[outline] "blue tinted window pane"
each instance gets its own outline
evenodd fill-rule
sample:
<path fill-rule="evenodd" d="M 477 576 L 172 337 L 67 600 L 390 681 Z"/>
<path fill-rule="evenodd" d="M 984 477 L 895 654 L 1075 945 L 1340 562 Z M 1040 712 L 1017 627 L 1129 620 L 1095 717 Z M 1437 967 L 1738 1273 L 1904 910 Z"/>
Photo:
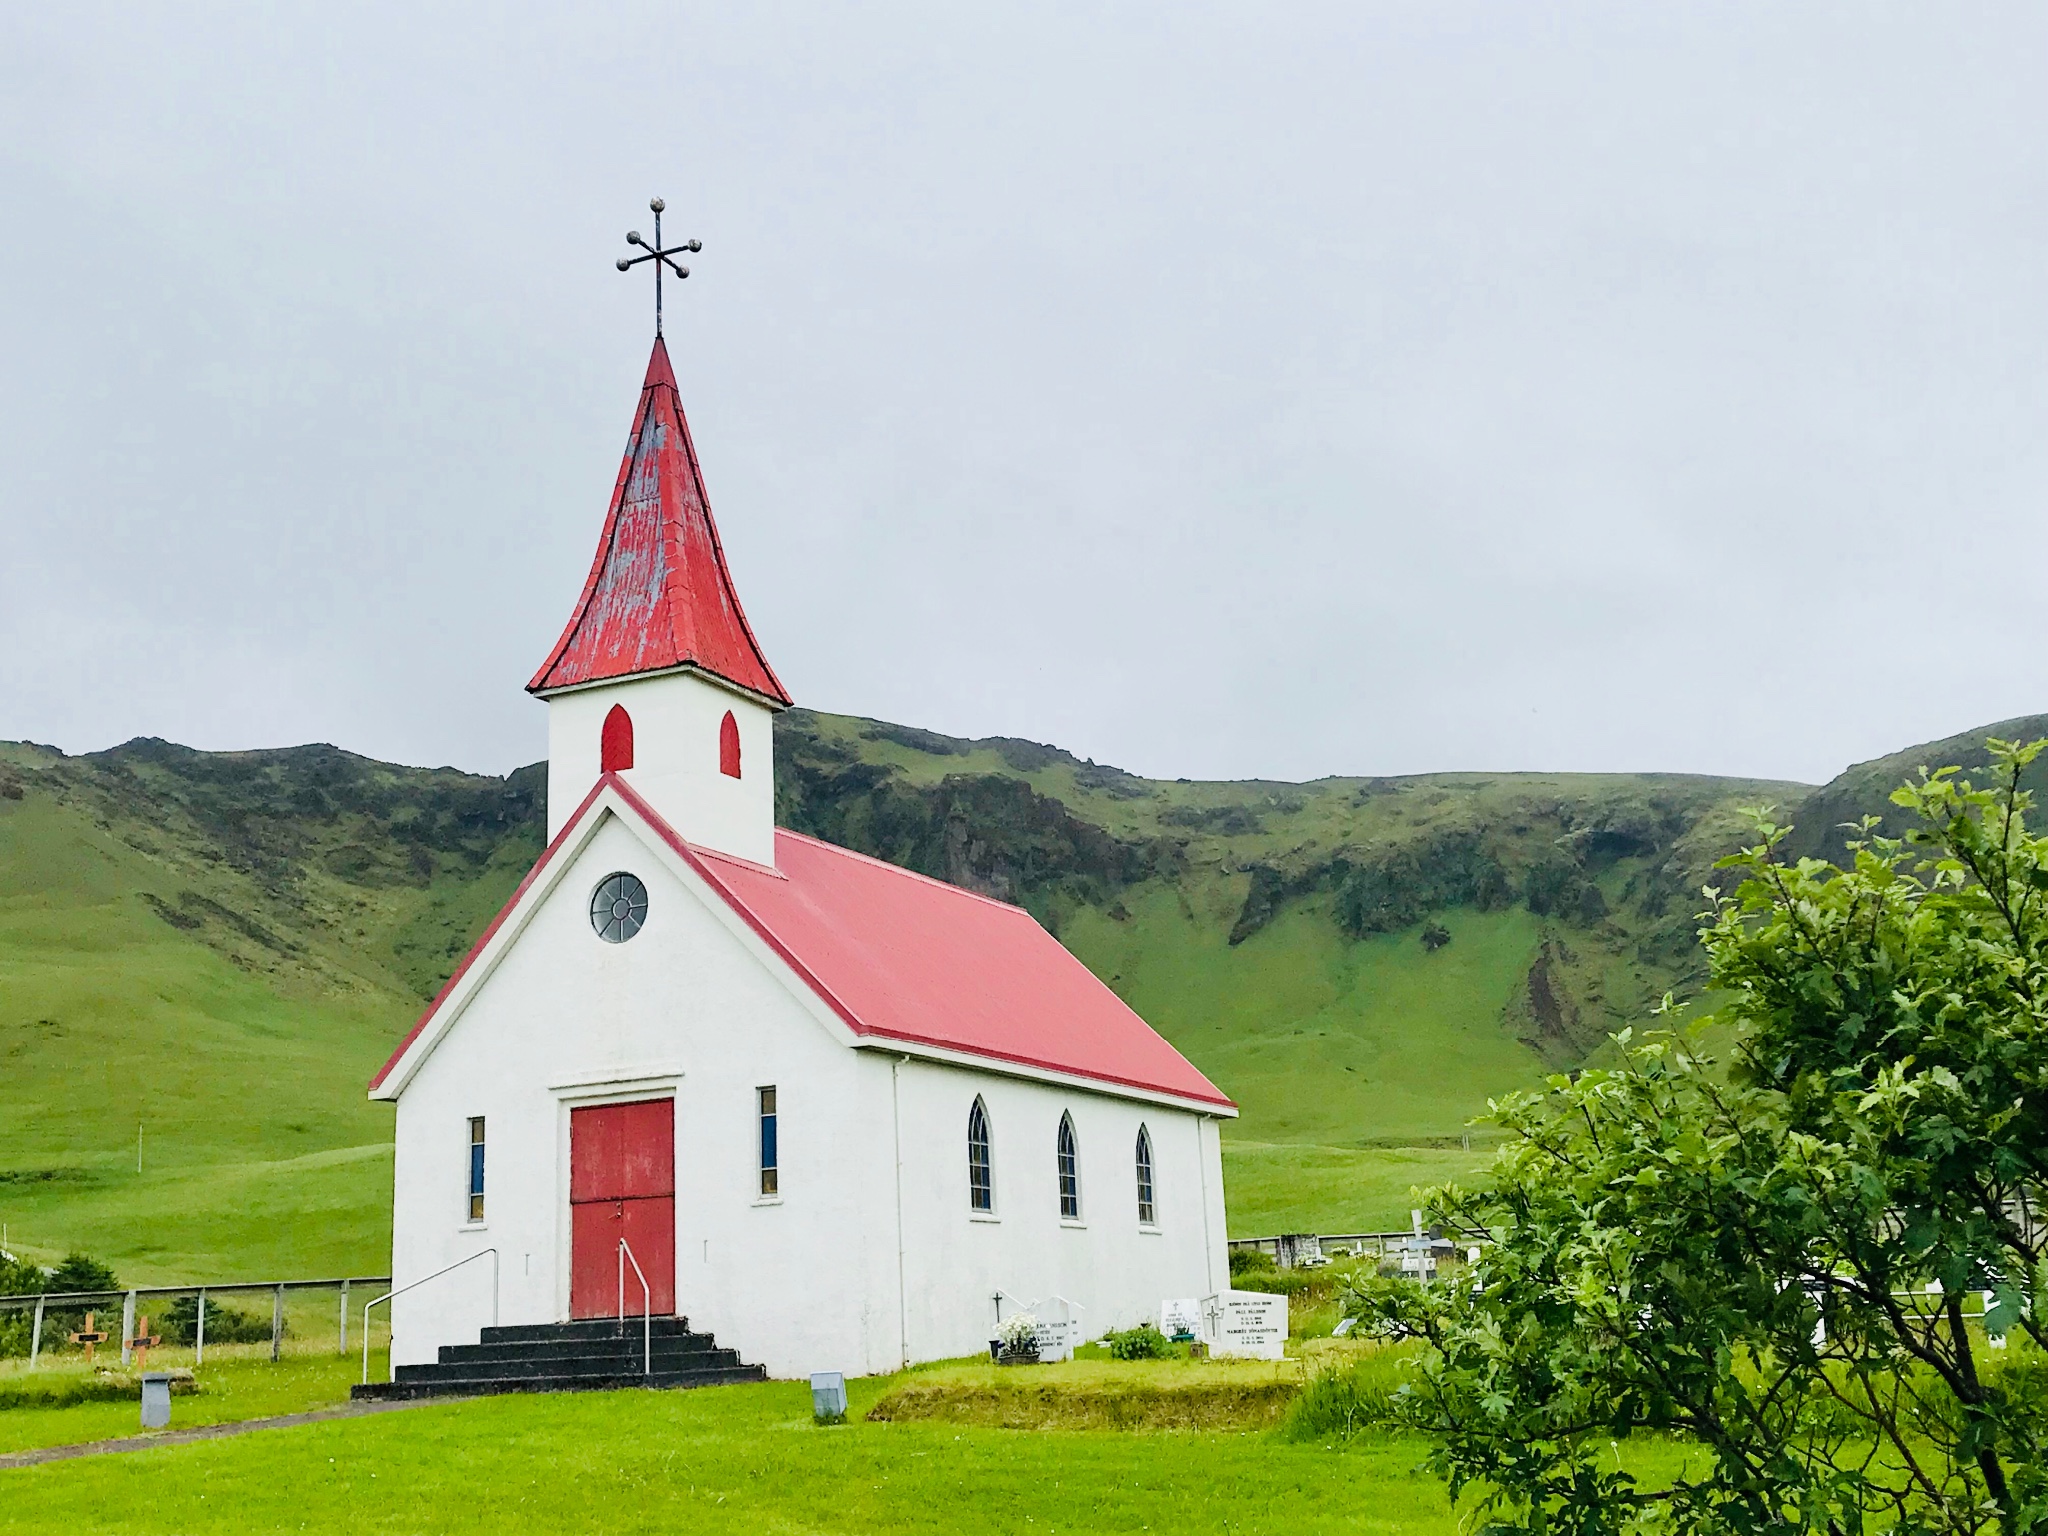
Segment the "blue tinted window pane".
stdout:
<path fill-rule="evenodd" d="M 778 1167 L 777 1150 L 777 1117 L 773 1114 L 763 1116 L 761 1122 L 761 1164 L 764 1169 Z"/>
<path fill-rule="evenodd" d="M 470 1149 L 470 1193 L 474 1196 L 484 1193 L 484 1146 L 480 1144 L 473 1144 Z"/>

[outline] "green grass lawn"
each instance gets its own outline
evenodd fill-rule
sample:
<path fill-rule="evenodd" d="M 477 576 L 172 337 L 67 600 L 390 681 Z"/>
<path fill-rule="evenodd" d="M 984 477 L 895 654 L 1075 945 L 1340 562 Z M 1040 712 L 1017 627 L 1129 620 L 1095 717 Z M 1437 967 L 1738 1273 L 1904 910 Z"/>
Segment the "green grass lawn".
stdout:
<path fill-rule="evenodd" d="M 1460 1528 L 1441 1483 L 1425 1470 L 1423 1443 L 1399 1434 L 1369 1433 L 1341 1445 L 1292 1441 L 1277 1432 L 1013 1430 L 942 1421 L 868 1422 L 862 1417 L 886 1392 L 960 1367 L 850 1383 L 852 1421 L 840 1427 L 815 1426 L 805 1384 L 777 1383 L 662 1393 L 627 1392 L 485 1399 L 0 1472 L 0 1531 L 725 1532 L 993 1532 L 1032 1536 L 1093 1532 L 1444 1533 Z M 238 1387 L 241 1406 L 274 1413 L 314 1404 L 342 1378 L 312 1363 L 279 1369 L 268 1387 L 255 1367 Z M 1618 1448 L 1623 1462 L 1653 1478 L 1677 1464 L 1678 1448 L 1652 1440 Z M 1158 1366 L 1162 1379 L 1276 1368 Z M 178 1422 L 195 1423 L 198 1399 L 177 1399 Z M 1084 1388 L 1105 1370 L 1083 1364 L 1072 1373 Z M 64 1410 L 82 1430 L 101 1408 Z M 1052 1382 L 1063 1367 L 1024 1373 Z"/>
<path fill-rule="evenodd" d="M 173 1427 L 184 1428 L 301 1412 L 346 1403 L 350 1385 L 361 1378 L 361 1354 L 343 1358 L 330 1349 L 291 1350 L 272 1364 L 266 1346 L 209 1347 L 207 1362 L 196 1371 L 199 1391 L 173 1398 Z M 59 1397 L 90 1374 L 80 1361 L 70 1359 L 29 1372 L 17 1361 L 0 1373 L 0 1454 L 47 1446 L 73 1444 L 139 1434 L 139 1400 L 73 1403 L 56 1407 L 34 1406 L 45 1395 Z M 165 1350 L 152 1357 L 151 1368 L 191 1367 L 191 1351 Z M 372 1380 L 388 1376 L 387 1356 L 380 1347 L 371 1356 Z"/>
<path fill-rule="evenodd" d="M 1442 1486 L 1422 1470 L 1420 1446 L 1398 1439 L 1337 1451 L 1280 1442 L 1266 1434 L 1019 1432 L 917 1423 L 814 1427 L 804 1385 L 778 1383 L 673 1393 L 619 1393 L 483 1400 L 0 1473 L 0 1531 L 375 1531 L 1010 1532 L 1022 1536 L 1068 1532 L 1451 1532 L 1455 1526 Z M 865 1411 L 887 1384 L 852 1383 L 855 1415 Z"/>

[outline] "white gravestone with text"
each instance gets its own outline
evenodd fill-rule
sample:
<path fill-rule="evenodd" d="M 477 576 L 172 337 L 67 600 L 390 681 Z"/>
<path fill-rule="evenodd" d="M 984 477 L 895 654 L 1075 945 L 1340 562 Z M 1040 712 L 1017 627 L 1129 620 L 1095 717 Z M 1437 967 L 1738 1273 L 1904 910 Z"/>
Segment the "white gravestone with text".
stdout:
<path fill-rule="evenodd" d="M 1203 1310 L 1201 1302 L 1194 1298 L 1162 1300 L 1160 1312 L 1160 1332 L 1169 1339 L 1182 1338 L 1203 1338 Z"/>
<path fill-rule="evenodd" d="M 1037 1309 L 1037 1346 L 1041 1363 L 1052 1363 L 1070 1359 L 1076 1345 L 1081 1342 L 1081 1321 L 1078 1315 L 1083 1309 L 1063 1297 L 1055 1296 Z"/>
<path fill-rule="evenodd" d="M 1257 1292 L 1227 1291 L 1209 1299 L 1205 1305 L 1208 1341 L 1212 1354 L 1218 1357 L 1283 1359 L 1288 1326 L 1287 1296 Z"/>

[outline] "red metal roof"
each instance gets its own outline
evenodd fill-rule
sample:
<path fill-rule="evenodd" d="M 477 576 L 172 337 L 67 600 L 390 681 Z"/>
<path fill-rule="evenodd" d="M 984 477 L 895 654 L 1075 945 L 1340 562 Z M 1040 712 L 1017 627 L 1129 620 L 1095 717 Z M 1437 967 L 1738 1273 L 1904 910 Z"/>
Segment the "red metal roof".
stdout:
<path fill-rule="evenodd" d="M 777 829 L 775 869 L 690 845 L 621 778 L 606 774 L 369 1087 L 382 1084 L 540 873 L 610 786 L 629 810 L 686 861 L 859 1037 L 897 1040 L 1234 1109 L 1226 1096 L 1023 910 L 812 838 Z"/>
<path fill-rule="evenodd" d="M 809 837 L 778 829 L 774 871 L 706 849 L 691 850 L 714 884 L 859 1035 L 913 1042 L 1228 1106 L 1230 1102 L 1210 1081 L 1055 939 L 1028 912 Z"/>
<path fill-rule="evenodd" d="M 556 646 L 527 687 L 535 693 L 686 666 L 695 667 L 782 706 L 792 703 L 749 628 L 728 571 L 664 342 L 657 336 L 600 543 L 576 609 Z"/>

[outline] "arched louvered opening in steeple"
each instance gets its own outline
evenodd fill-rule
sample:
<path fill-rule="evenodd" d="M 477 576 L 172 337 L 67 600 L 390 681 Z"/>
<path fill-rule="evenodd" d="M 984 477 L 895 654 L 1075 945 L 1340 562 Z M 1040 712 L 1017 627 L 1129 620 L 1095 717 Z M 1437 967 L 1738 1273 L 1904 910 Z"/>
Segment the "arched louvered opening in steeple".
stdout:
<path fill-rule="evenodd" d="M 725 776 L 736 779 L 741 778 L 741 746 L 739 732 L 735 716 L 731 711 L 726 711 L 720 726 L 719 739 L 720 772 Z"/>
<path fill-rule="evenodd" d="M 601 772 L 629 771 L 634 765 L 634 735 L 631 717 L 622 705 L 614 704 L 605 717 L 601 730 Z"/>

